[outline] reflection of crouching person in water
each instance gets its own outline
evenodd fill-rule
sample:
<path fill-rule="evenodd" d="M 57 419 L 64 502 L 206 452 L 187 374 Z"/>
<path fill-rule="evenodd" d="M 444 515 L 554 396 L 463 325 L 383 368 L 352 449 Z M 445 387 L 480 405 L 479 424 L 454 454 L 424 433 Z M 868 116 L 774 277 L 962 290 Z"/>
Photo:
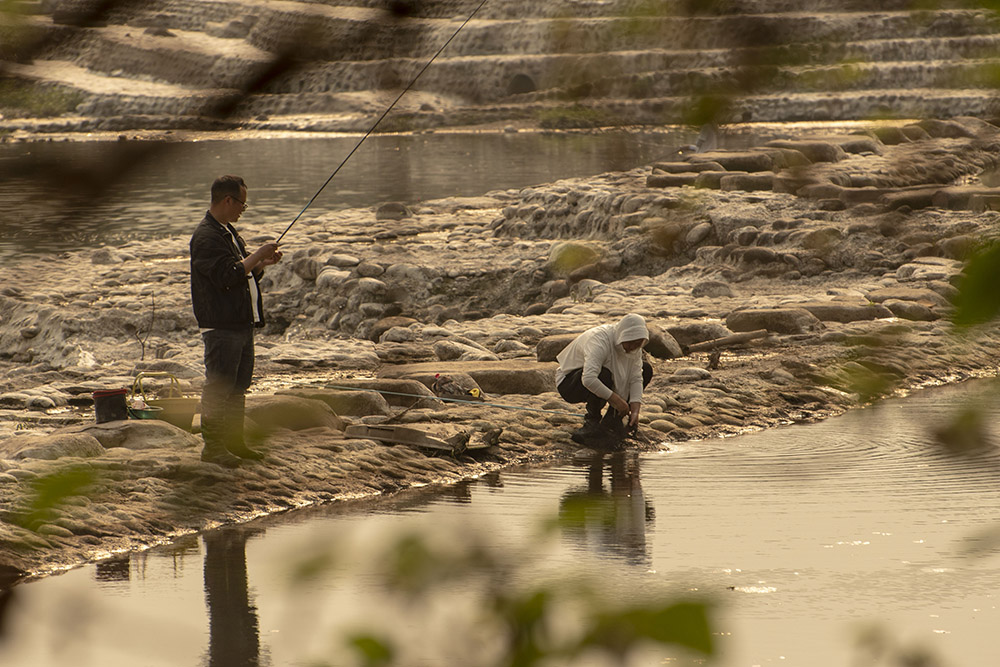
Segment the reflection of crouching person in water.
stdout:
<path fill-rule="evenodd" d="M 643 389 L 652 378 L 652 366 L 643 360 L 641 349 L 648 341 L 649 335 L 643 318 L 636 314 L 628 314 L 616 323 L 593 327 L 580 335 L 557 356 L 559 367 L 556 373 L 557 390 L 568 403 L 587 403 L 583 428 L 573 432 L 572 439 L 579 444 L 590 445 L 596 440 L 620 439 L 625 435 L 621 419 L 628 414 L 628 429 L 634 429 L 638 424 Z M 602 421 L 601 411 L 608 402 L 609 407 Z"/>

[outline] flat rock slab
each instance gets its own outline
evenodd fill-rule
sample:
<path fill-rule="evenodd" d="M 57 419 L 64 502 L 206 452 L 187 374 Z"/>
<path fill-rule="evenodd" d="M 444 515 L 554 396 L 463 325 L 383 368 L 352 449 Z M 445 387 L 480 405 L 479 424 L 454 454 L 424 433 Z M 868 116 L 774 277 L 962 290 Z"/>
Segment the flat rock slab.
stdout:
<path fill-rule="evenodd" d="M 764 329 L 772 332 L 786 334 L 795 334 L 806 333 L 822 329 L 822 322 L 810 312 L 802 308 L 767 308 L 736 311 L 726 317 L 726 326 L 734 332 L 746 332 Z"/>
<path fill-rule="evenodd" d="M 437 374 L 455 375 L 461 373 L 469 375 L 483 391 L 489 394 L 521 394 L 534 395 L 554 391 L 554 374 L 558 366 L 554 363 L 543 363 L 519 360 L 505 361 L 433 362 L 406 365 L 383 369 L 380 373 L 381 377 L 417 379 L 429 385 Z"/>
<path fill-rule="evenodd" d="M 879 304 L 889 300 L 911 301 L 928 305 L 937 306 L 945 306 L 949 305 L 948 301 L 945 297 L 931 289 L 898 287 L 889 287 L 870 291 L 867 296 L 872 302 Z"/>
<path fill-rule="evenodd" d="M 654 173 L 647 177 L 646 182 L 647 187 L 654 188 L 693 186 L 698 178 L 698 174 L 693 172 L 683 172 L 679 173 Z"/>
<path fill-rule="evenodd" d="M 892 312 L 884 306 L 876 304 L 864 303 L 810 302 L 795 304 L 789 304 L 789 307 L 805 309 L 820 320 L 844 323 L 893 317 Z"/>
<path fill-rule="evenodd" d="M 408 445 L 422 449 L 445 451 L 451 454 L 457 454 L 465 450 L 486 448 L 488 444 L 481 440 L 472 441 L 470 429 L 448 424 L 440 424 L 420 428 L 397 425 L 352 425 L 347 427 L 345 433 L 349 437 L 367 438 L 383 442 Z"/>
<path fill-rule="evenodd" d="M 652 165 L 654 172 L 657 170 L 667 173 L 673 174 L 678 173 L 688 173 L 706 171 L 711 170 L 716 171 L 723 170 L 723 166 L 716 162 L 657 162 Z"/>
<path fill-rule="evenodd" d="M 702 162 L 715 163 L 727 171 L 761 172 L 774 170 L 774 161 L 773 156 L 763 152 L 751 151 L 717 151 L 698 154 L 690 159 L 691 163 Z"/>
<path fill-rule="evenodd" d="M 797 150 L 812 162 L 836 162 L 846 158 L 846 151 L 838 145 L 827 141 L 804 140 L 775 140 L 767 143 L 766 146 L 778 148 Z"/>

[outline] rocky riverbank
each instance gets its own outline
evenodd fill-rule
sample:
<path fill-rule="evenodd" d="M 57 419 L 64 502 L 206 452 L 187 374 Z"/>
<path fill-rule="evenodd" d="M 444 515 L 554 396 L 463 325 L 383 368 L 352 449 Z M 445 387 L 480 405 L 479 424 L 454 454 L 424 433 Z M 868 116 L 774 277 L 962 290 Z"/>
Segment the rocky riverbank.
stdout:
<path fill-rule="evenodd" d="M 629 446 L 648 448 L 823 418 L 888 393 L 995 373 L 1000 330 L 992 325 L 958 337 L 948 321 L 963 261 L 980 241 L 995 237 L 997 196 L 990 186 L 1000 155 L 1000 131 L 973 118 L 890 126 L 864 133 L 789 138 L 747 151 L 698 153 L 628 171 L 464 198 L 340 211 L 303 219 L 287 240 L 285 261 L 269 270 L 264 281 L 270 323 L 258 339 L 257 379 L 248 406 L 248 427 L 267 458 L 232 471 L 199 461 L 200 438 L 158 419 L 93 424 L 92 391 L 132 386 L 138 372 L 175 375 L 184 394 L 198 395 L 202 374 L 200 338 L 189 307 L 187 237 L 78 252 L 56 258 L 27 257 L 0 267 L 0 560 L 11 581 L 169 540 L 174 536 L 291 508 L 473 477 L 511 464 L 572 456 L 579 448 L 568 437 L 580 420 L 553 389 L 554 356 L 577 332 L 634 311 L 646 317 L 654 336 L 647 350 L 655 373 L 642 411 L 640 437 Z M 351 427 L 389 423 L 456 436 L 451 442 L 485 446 L 448 453 L 359 437 Z M 470 404 L 439 401 L 428 388 L 437 374 L 447 374 L 466 389 L 479 388 L 486 401 Z M 250 245 L 281 233 L 284 223 L 241 224 Z M 142 381 L 149 395 L 166 391 L 170 380 L 153 374 Z"/>

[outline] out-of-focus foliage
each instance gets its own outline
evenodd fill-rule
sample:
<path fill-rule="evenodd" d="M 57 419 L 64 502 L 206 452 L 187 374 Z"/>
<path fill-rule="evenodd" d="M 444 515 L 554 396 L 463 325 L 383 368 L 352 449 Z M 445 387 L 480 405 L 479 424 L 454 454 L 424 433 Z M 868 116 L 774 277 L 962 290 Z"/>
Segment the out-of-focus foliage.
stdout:
<path fill-rule="evenodd" d="M 15 510 L 4 519 L 31 530 L 37 530 L 49 520 L 52 515 L 52 510 L 58 507 L 72 496 L 90 496 L 96 492 L 98 479 L 94 471 L 86 467 L 67 467 L 52 473 L 38 477 L 30 482 L 29 490 L 25 495 L 19 509 Z"/>
<path fill-rule="evenodd" d="M 970 405 L 955 414 L 950 420 L 933 428 L 932 433 L 934 441 L 950 453 L 961 455 L 981 451 L 991 443 L 986 422 L 985 412 L 980 406 Z"/>
<path fill-rule="evenodd" d="M 959 291 L 955 301 L 955 309 L 952 319 L 953 323 L 961 329 L 988 322 L 996 318 L 1000 310 L 1000 242 L 993 242 L 982 247 L 969 258 L 964 268 L 958 287 Z"/>
<path fill-rule="evenodd" d="M 871 625 L 860 629 L 856 636 L 854 647 L 854 664 L 869 667 L 943 667 L 944 663 L 932 651 L 914 643 L 903 643 L 893 637 L 889 630 L 879 625 Z"/>
<path fill-rule="evenodd" d="M 551 573 L 546 550 L 563 521 L 573 522 L 580 513 L 594 514 L 583 505 L 574 505 L 574 512 L 544 525 L 547 529 L 523 544 L 510 544 L 465 525 L 392 535 L 381 544 L 352 552 L 351 539 L 341 536 L 336 557 L 327 561 L 328 571 L 315 553 L 305 554 L 303 563 L 291 562 L 293 590 L 300 590 L 299 576 L 314 585 L 329 577 L 332 588 L 337 581 L 366 580 L 382 593 L 368 603 L 378 609 L 377 620 L 362 620 L 342 634 L 341 646 L 364 667 L 447 661 L 467 667 L 522 667 L 570 664 L 584 656 L 602 655 L 609 663 L 626 665 L 640 655 L 660 654 L 711 658 L 715 653 L 708 600 L 655 591 L 653 586 L 641 591 L 570 572 Z M 448 617 L 448 631 L 442 632 L 443 615 Z"/>
<path fill-rule="evenodd" d="M 393 660 L 395 653 L 393 649 L 388 643 L 373 636 L 367 635 L 360 635 L 349 638 L 349 644 L 355 649 L 357 653 L 362 659 L 362 664 L 366 667 L 381 667 L 393 664 Z"/>
<path fill-rule="evenodd" d="M 891 394 L 897 387 L 897 383 L 894 377 L 889 374 L 856 362 L 849 362 L 837 369 L 831 369 L 817 378 L 821 383 L 839 390 L 856 396 L 859 403 L 863 405 L 875 402 Z"/>

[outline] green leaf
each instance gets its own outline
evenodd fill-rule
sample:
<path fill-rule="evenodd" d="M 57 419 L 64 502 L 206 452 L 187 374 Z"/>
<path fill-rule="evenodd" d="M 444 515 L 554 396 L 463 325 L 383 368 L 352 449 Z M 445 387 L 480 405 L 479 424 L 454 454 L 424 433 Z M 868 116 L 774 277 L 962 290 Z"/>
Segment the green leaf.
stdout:
<path fill-rule="evenodd" d="M 695 602 L 683 602 L 660 608 L 636 608 L 614 613 L 602 614 L 597 617 L 595 626 L 584 640 L 583 645 L 600 646 L 618 655 L 623 655 L 640 640 L 646 640 L 685 647 L 707 655 L 713 655 L 714 645 L 709 625 L 707 605 Z"/>
<path fill-rule="evenodd" d="M 1000 243 L 995 242 L 974 253 L 969 259 L 962 273 L 955 302 L 955 310 L 952 316 L 953 323 L 959 327 L 968 327 L 994 320 L 1000 312 L 1000 291 L 996 287 L 1000 280 Z"/>
<path fill-rule="evenodd" d="M 386 641 L 382 640 L 370 635 L 355 635 L 349 639 L 349 644 L 363 660 L 363 664 L 367 667 L 379 667 L 385 665 L 391 664 L 394 658 L 395 652 L 390 644 Z"/>
<path fill-rule="evenodd" d="M 77 495 L 83 495 L 91 490 L 97 476 L 91 469 L 83 467 L 74 467 L 58 471 L 35 479 L 31 484 L 31 492 L 25 500 L 26 511 L 17 518 L 20 525 L 33 530 L 50 518 L 53 510 L 61 504 L 66 498 Z"/>

